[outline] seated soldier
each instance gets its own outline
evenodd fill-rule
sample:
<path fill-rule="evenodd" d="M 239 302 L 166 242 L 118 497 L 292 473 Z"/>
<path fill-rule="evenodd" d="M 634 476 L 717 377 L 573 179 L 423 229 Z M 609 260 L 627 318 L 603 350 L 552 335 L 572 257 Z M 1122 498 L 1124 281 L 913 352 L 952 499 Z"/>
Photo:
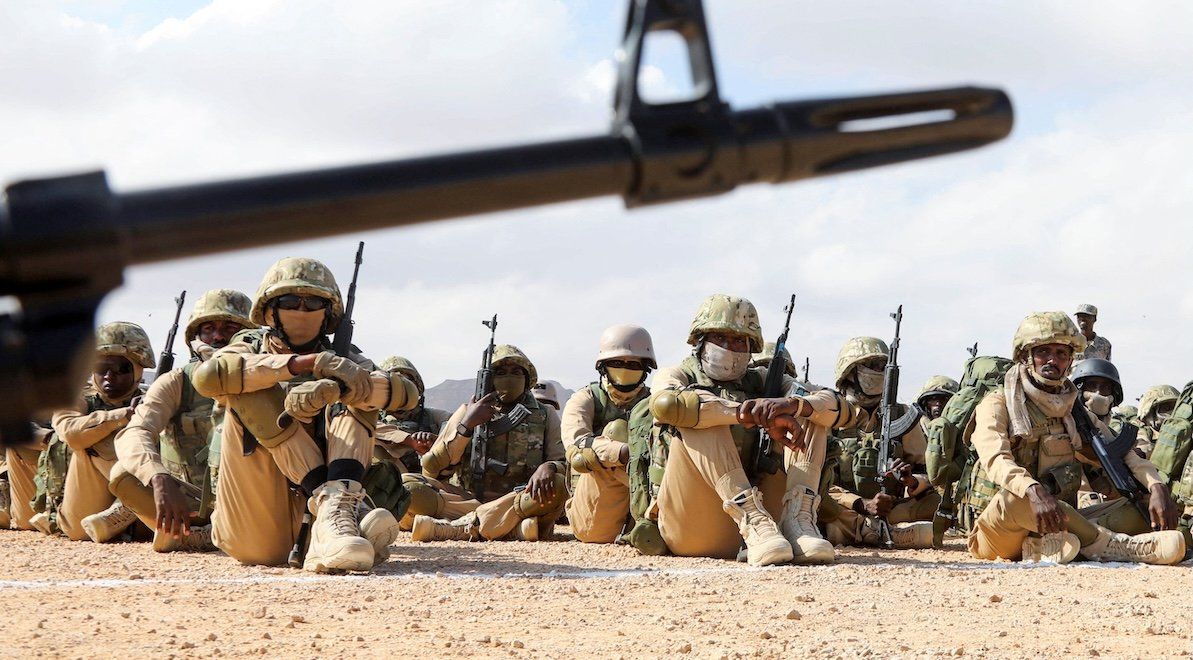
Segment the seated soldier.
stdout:
<path fill-rule="evenodd" d="M 559 397 L 557 389 L 553 383 L 544 381 L 540 381 L 535 384 L 532 389 L 532 393 L 536 400 L 543 404 L 548 405 L 559 411 L 560 407 Z"/>
<path fill-rule="evenodd" d="M 37 493 L 36 477 L 41 456 L 47 447 L 47 441 L 53 433 L 48 421 L 30 423 L 33 429 L 33 441 L 27 445 L 11 446 L 4 447 L 6 478 L 1 495 L 8 500 L 6 508 L 10 522 L 3 527 L 21 530 L 30 530 L 39 529 L 32 521 L 38 514 L 31 505 Z M 47 534 L 52 532 L 48 518 L 43 513 L 45 528 L 40 530 Z"/>
<path fill-rule="evenodd" d="M 1139 429 L 1137 449 L 1144 457 L 1149 458 L 1154 447 L 1160 428 L 1172 414 L 1180 394 L 1176 388 L 1170 385 L 1158 385 L 1150 388 L 1140 397 L 1135 422 Z"/>
<path fill-rule="evenodd" d="M 193 384 L 194 370 L 243 329 L 255 327 L 249 319 L 251 300 L 242 292 L 226 289 L 206 291 L 197 301 L 184 329 L 184 337 L 193 359 L 187 364 L 158 376 L 149 388 L 128 426 L 116 435 L 115 445 L 118 462 L 111 475 L 111 492 L 135 512 L 144 525 L 154 530 L 153 548 L 160 553 L 181 550 L 212 551 L 210 517 L 215 505 L 209 458 L 214 430 L 223 422 L 223 409 L 215 413 L 213 400 L 198 394 Z"/>
<path fill-rule="evenodd" d="M 456 410 L 431 449 L 422 459 L 423 475 L 404 475 L 404 481 L 411 494 L 412 539 L 416 541 L 461 540 L 549 540 L 568 496 L 559 416 L 552 407 L 538 403 L 531 393 L 531 385 L 537 381 L 536 369 L 526 356 L 513 345 L 496 345 L 491 361 L 493 392 Z M 479 485 L 470 467 L 474 435 L 489 422 L 502 418 L 520 404 L 531 413 L 519 425 L 486 441 L 487 463 Z"/>
<path fill-rule="evenodd" d="M 1087 520 L 1086 512 L 1075 509 L 1082 473 L 1079 461 L 1101 465 L 1076 427 L 1074 403 L 1080 392 L 1067 377 L 1075 355 L 1085 348 L 1086 340 L 1064 312 L 1043 312 L 1026 317 L 1014 335 L 1012 356 L 1016 363 L 1006 374 L 1003 389 L 989 393 L 977 407 L 970 441 L 978 454 L 966 502 L 975 521 L 968 540 L 970 552 L 980 559 L 1027 560 L 1066 563 L 1081 555 L 1090 560 L 1172 564 L 1182 560 L 1186 542 L 1177 530 L 1177 508 L 1153 464 L 1133 452 L 1127 452 L 1123 463 L 1149 491 L 1149 522 L 1131 506 L 1121 508 L 1113 526 L 1108 528 Z M 1150 527 L 1164 531 L 1132 535 L 1120 533 L 1125 524 L 1144 529 Z M 1108 438 L 1111 431 L 1091 413 L 1088 420 Z"/>
<path fill-rule="evenodd" d="M 416 385 L 419 396 L 418 404 L 413 409 L 391 413 L 383 412 L 379 418 L 377 428 L 377 441 L 374 451 L 374 460 L 384 460 L 392 463 L 403 473 L 421 473 L 421 457 L 427 453 L 450 417 L 450 413 L 441 409 L 425 406 L 425 385 L 420 373 L 409 359 L 399 356 L 390 356 L 382 362 L 381 369 L 388 373 L 398 372 Z"/>

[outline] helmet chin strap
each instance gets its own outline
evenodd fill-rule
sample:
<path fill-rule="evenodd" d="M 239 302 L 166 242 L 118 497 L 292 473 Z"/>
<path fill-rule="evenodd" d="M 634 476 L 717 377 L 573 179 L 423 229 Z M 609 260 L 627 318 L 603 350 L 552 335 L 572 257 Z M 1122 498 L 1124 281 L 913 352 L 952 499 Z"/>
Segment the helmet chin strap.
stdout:
<path fill-rule="evenodd" d="M 302 344 L 296 344 L 290 339 L 283 326 L 280 316 L 277 312 L 276 299 L 269 302 L 269 307 L 272 312 L 273 319 L 275 322 L 274 330 L 278 332 L 280 338 L 287 347 L 294 352 L 300 354 L 307 353 L 318 347 L 323 337 L 322 332 L 318 334 L 310 341 Z M 327 313 L 325 309 L 324 314 L 324 325 L 326 325 L 326 317 Z"/>

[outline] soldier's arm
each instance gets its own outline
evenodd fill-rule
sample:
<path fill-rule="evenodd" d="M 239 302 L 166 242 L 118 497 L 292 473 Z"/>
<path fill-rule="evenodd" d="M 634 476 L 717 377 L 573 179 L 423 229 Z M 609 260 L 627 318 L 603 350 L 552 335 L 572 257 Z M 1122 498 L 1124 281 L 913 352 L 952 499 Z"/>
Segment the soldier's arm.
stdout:
<path fill-rule="evenodd" d="M 553 408 L 549 406 L 545 408 L 547 421 L 546 430 L 546 436 L 544 440 L 544 462 L 554 463 L 557 474 L 564 474 L 566 468 L 565 463 L 565 450 L 561 432 L 561 423 L 559 415 Z"/>
<path fill-rule="evenodd" d="M 356 409 L 371 412 L 375 411 L 396 412 L 411 409 L 418 405 L 419 397 L 416 385 L 404 376 L 397 372 L 372 371 L 369 378 L 371 385 L 371 394 L 361 402 L 351 406 Z"/>
<path fill-rule="evenodd" d="M 1142 484 L 1149 490 L 1155 485 L 1165 483 L 1160 475 L 1158 470 L 1151 461 L 1141 456 L 1132 450 L 1127 452 L 1124 458 L 1124 462 L 1138 481 Z"/>
<path fill-rule="evenodd" d="M 295 356 L 291 354 L 262 354 L 254 352 L 253 347 L 243 342 L 236 342 L 221 349 L 194 370 L 193 383 L 197 392 L 204 396 L 218 398 L 261 390 L 294 378 L 289 369 L 290 360 Z"/>
<path fill-rule="evenodd" d="M 985 397 L 976 408 L 974 415 L 975 425 L 971 440 L 978 455 L 977 463 L 983 468 L 987 476 L 991 481 L 1019 497 L 1026 497 L 1028 488 L 1040 483 L 1030 475 L 1026 468 L 1017 464 L 1013 456 L 1013 441 L 1009 434 L 1009 415 L 1006 408 L 1005 398 L 1001 392 L 993 392 Z"/>
<path fill-rule="evenodd" d="M 651 385 L 650 408 L 657 423 L 683 428 L 701 429 L 738 424 L 737 413 L 740 404 L 731 400 L 723 399 L 709 392 L 700 390 L 684 389 L 690 385 L 684 372 L 679 367 L 669 367 L 657 372 Z"/>
<path fill-rule="evenodd" d="M 180 407 L 185 377 L 181 369 L 175 369 L 154 380 L 125 428 L 118 433 L 115 439 L 115 451 L 121 466 L 144 484 L 148 486 L 153 475 L 169 473 L 162 461 L 158 439 Z"/>
<path fill-rule="evenodd" d="M 124 407 L 102 411 L 96 411 L 89 414 L 82 412 L 87 409 L 84 401 L 80 400 L 74 409 L 61 410 L 53 414 L 51 422 L 53 428 L 60 438 L 72 449 L 78 451 L 86 450 L 128 424 L 128 408 Z"/>
<path fill-rule="evenodd" d="M 425 476 L 438 479 L 450 476 L 461 462 L 466 449 L 471 441 L 471 437 L 462 436 L 457 433 L 457 429 L 463 418 L 468 405 L 461 405 L 449 419 L 440 432 L 432 447 L 421 459 L 422 471 Z"/>
<path fill-rule="evenodd" d="M 821 389 L 798 398 L 810 405 L 800 407 L 799 416 L 804 417 L 816 425 L 825 427 L 829 429 L 848 429 L 865 422 L 866 415 L 864 410 L 846 400 L 844 396 L 830 389 Z"/>
<path fill-rule="evenodd" d="M 927 440 L 921 424 L 917 422 L 902 438 L 901 444 L 903 449 L 902 460 L 914 468 L 925 469 Z M 914 488 L 907 488 L 906 496 L 915 497 L 925 492 L 932 486 L 925 472 L 917 472 L 912 475 L 916 480 L 917 484 Z"/>
<path fill-rule="evenodd" d="M 859 495 L 848 490 L 838 485 L 834 485 L 829 488 L 828 495 L 830 499 L 845 508 L 852 510 L 856 510 L 855 505 L 864 499 Z"/>
<path fill-rule="evenodd" d="M 561 413 L 561 437 L 566 449 L 566 457 L 569 462 L 573 462 L 573 458 L 587 449 L 592 449 L 596 438 L 593 427 L 593 421 L 595 413 L 595 402 L 589 389 L 584 387 L 574 393 L 565 404 Z"/>

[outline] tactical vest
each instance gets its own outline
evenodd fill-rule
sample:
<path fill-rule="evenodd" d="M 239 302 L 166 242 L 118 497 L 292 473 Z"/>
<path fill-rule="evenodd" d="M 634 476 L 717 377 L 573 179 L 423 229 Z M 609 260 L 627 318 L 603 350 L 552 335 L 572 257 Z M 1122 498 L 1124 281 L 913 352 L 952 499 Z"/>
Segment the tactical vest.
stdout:
<path fill-rule="evenodd" d="M 1077 461 L 1073 445 L 1061 418 L 1049 417 L 1028 397 L 1026 404 L 1031 426 L 1029 436 L 1018 438 L 1018 443 L 1012 451 L 1014 461 L 1049 490 L 1059 501 L 1063 501 L 1077 508 L 1077 493 L 1081 485 L 1082 475 L 1081 466 Z M 971 473 L 969 490 L 965 500 L 970 527 L 1002 487 L 989 480 L 982 465 L 975 465 Z"/>
<path fill-rule="evenodd" d="M 547 434 L 547 410 L 527 391 L 519 402 L 531 412 L 522 423 L 507 433 L 490 439 L 487 449 L 487 457 L 507 466 L 505 474 L 498 474 L 491 470 L 487 470 L 484 477 L 483 491 L 487 494 L 503 494 L 513 491 L 515 487 L 526 484 L 533 473 L 545 460 L 545 446 Z M 475 491 L 470 464 L 472 443 L 470 441 L 452 482 L 470 492 Z"/>
<path fill-rule="evenodd" d="M 591 448 L 594 436 L 600 436 L 608 424 L 617 420 L 626 420 L 628 425 L 633 410 L 636 405 L 649 397 L 649 388 L 643 387 L 637 396 L 623 408 L 617 405 L 599 381 L 590 383 L 587 387 L 594 401 L 594 411 L 592 423 L 593 436 L 581 438 L 576 441 L 576 447 L 581 448 Z M 576 483 L 580 477 L 580 473 L 570 472 L 569 483 L 572 492 L 574 492 Z"/>
<path fill-rule="evenodd" d="M 192 383 L 193 371 L 200 362 L 192 361 L 182 368 L 182 390 L 178 409 L 161 434 L 161 456 L 165 466 L 172 476 L 189 484 L 202 486 L 207 479 L 209 451 L 214 424 L 212 418 L 214 400 L 197 394 Z"/>
<path fill-rule="evenodd" d="M 872 498 L 880 491 L 880 485 L 877 480 L 881 438 L 880 419 L 877 414 L 871 414 L 865 427 L 858 426 L 834 431 L 830 440 L 830 445 L 836 445 L 829 453 L 836 458 L 834 476 L 840 486 L 865 498 Z M 903 456 L 902 443 L 900 439 L 894 439 L 889 449 L 890 458 L 898 458 Z M 902 484 L 894 477 L 886 479 L 887 493 L 902 493 Z M 899 404 L 897 408 L 901 417 L 906 412 L 907 406 Z"/>

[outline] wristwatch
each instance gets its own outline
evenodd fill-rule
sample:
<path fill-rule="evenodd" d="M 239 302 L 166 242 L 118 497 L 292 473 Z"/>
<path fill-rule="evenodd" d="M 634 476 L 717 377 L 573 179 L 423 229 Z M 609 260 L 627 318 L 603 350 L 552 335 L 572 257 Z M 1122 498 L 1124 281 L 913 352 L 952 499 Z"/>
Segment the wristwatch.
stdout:
<path fill-rule="evenodd" d="M 464 424 L 463 423 L 459 423 L 456 428 L 457 435 L 469 438 L 473 436 L 474 429 L 471 429 Z"/>

